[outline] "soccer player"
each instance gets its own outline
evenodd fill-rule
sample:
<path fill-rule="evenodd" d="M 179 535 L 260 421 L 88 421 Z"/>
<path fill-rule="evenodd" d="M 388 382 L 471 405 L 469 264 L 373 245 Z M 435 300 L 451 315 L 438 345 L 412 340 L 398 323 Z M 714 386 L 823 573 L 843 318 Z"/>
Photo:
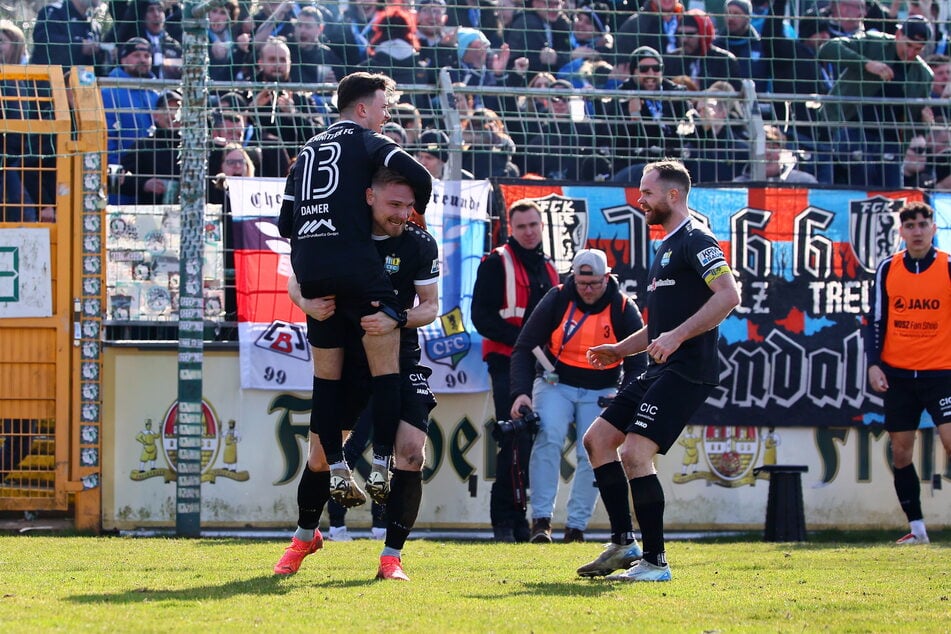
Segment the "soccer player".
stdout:
<path fill-rule="evenodd" d="M 580 576 L 606 576 L 618 568 L 630 568 L 607 579 L 625 581 L 669 581 L 672 575 L 666 560 L 663 529 L 664 493 L 654 466 L 654 456 L 668 452 L 692 416 L 719 382 L 718 325 L 740 303 L 737 285 L 716 238 L 704 227 L 691 219 L 687 201 L 691 183 L 690 174 L 681 162 L 666 160 L 648 164 L 641 177 L 639 202 L 649 225 L 662 225 L 666 235 L 650 268 L 646 302 L 647 325 L 618 343 L 590 347 L 587 359 L 596 368 L 606 368 L 628 356 L 646 351 L 649 357 L 647 371 L 636 380 L 625 385 L 583 436 L 611 527 L 611 542 L 596 560 L 577 569 Z M 643 553 L 635 540 L 627 496 L 629 491 L 643 540 Z"/>
<path fill-rule="evenodd" d="M 409 580 L 402 568 L 401 551 L 417 517 L 422 493 L 421 474 L 429 415 L 436 403 L 427 381 L 432 370 L 420 364 L 421 356 L 416 329 L 433 321 L 438 311 L 437 281 L 439 273 L 437 244 L 430 234 L 408 221 L 416 198 L 407 180 L 392 170 L 380 168 L 365 196 L 373 211 L 373 234 L 378 258 L 383 261 L 406 314 L 405 324 L 399 329 L 401 409 L 395 436 L 395 461 L 391 489 L 386 507 L 387 531 L 377 575 L 379 579 Z M 318 529 L 319 517 L 329 497 L 330 466 L 322 446 L 323 436 L 318 436 L 312 421 L 309 436 L 309 456 L 298 487 L 299 520 L 296 532 L 274 570 L 275 574 L 284 575 L 296 573 L 304 558 L 322 547 L 323 539 Z M 360 354 L 352 354 L 348 346 L 347 367 L 355 370 L 348 378 L 347 420 L 352 423 L 368 400 L 365 380 L 370 371 L 353 363 Z M 308 324 L 330 319 L 338 308 L 333 298 L 304 299 L 293 278 L 288 286 L 291 297 L 307 314 Z M 377 336 L 394 329 L 394 321 L 379 312 L 363 317 L 359 326 L 369 334 Z M 349 339 L 355 344 L 359 333 L 353 332 Z M 312 409 L 324 407 L 315 400 Z M 374 392 L 373 401 L 381 397 Z"/>
<path fill-rule="evenodd" d="M 936 231 L 933 208 L 922 202 L 910 202 L 899 210 L 899 234 L 907 248 L 881 261 L 876 273 L 871 315 L 866 330 L 866 349 L 869 386 L 884 397 L 885 425 L 892 451 L 894 485 L 900 505 L 910 523 L 910 532 L 896 541 L 900 545 L 929 544 L 920 501 L 920 481 L 912 459 L 919 420 L 924 409 L 930 413 L 947 454 L 951 459 L 951 309 L 951 260 L 948 253 L 932 246 Z"/>
<path fill-rule="evenodd" d="M 344 352 L 341 345 L 349 328 L 364 316 L 380 312 L 376 318 L 390 321 L 390 328 L 367 334 L 361 338 L 372 376 L 374 433 L 373 466 L 367 481 L 367 492 L 381 504 L 388 494 L 389 460 L 393 450 L 393 436 L 399 417 L 400 384 L 398 360 L 399 331 L 407 319 L 370 237 L 371 215 L 364 195 L 377 168 L 384 165 L 404 175 L 413 191 L 416 209 L 423 214 L 432 190 L 432 180 L 425 168 L 380 131 L 389 118 L 388 107 L 395 97 L 395 83 L 385 75 L 356 72 L 345 77 L 338 83 L 337 102 L 340 119 L 305 144 L 287 179 L 279 224 L 281 234 L 291 240 L 291 263 L 304 299 L 334 296 L 335 312 L 324 321 L 308 320 L 308 337 L 314 348 L 314 373 L 312 423 L 316 427 L 331 466 L 330 491 L 334 499 L 345 507 L 364 503 L 366 498 L 355 482 L 343 456 L 340 428 L 343 404 L 341 374 Z"/>

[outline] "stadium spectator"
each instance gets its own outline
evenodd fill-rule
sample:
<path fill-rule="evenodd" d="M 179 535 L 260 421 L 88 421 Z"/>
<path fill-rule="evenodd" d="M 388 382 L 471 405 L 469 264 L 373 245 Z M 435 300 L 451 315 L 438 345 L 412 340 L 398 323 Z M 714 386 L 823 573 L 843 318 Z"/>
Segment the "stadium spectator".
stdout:
<path fill-rule="evenodd" d="M 932 54 L 925 59 L 933 73 L 933 77 L 931 91 L 929 96 L 933 99 L 946 99 L 951 96 L 951 56 L 940 54 Z M 932 108 L 936 120 L 951 124 L 951 104 L 946 103 L 942 106 Z"/>
<path fill-rule="evenodd" d="M 935 174 L 934 165 L 928 156 L 931 149 L 928 143 L 928 137 L 921 135 L 915 135 L 908 143 L 902 165 L 904 187 L 921 188 L 933 188 L 935 184 Z"/>
<path fill-rule="evenodd" d="M 403 129 L 406 135 L 406 145 L 403 147 L 410 147 L 416 144 L 419 135 L 424 129 L 421 113 L 413 104 L 405 102 L 402 102 L 391 105 L 390 112 L 391 121 L 400 125 Z"/>
<path fill-rule="evenodd" d="M 208 170 L 213 179 L 212 186 L 208 188 L 208 202 L 214 204 L 224 204 L 226 199 L 227 183 L 227 177 L 255 177 L 256 168 L 250 154 L 240 143 L 227 142 L 220 152 L 219 169 L 216 171 Z M 226 248 L 226 257 L 230 254 Z"/>
<path fill-rule="evenodd" d="M 919 55 L 933 34 L 929 22 L 920 16 L 913 16 L 905 21 L 895 36 L 878 33 L 866 33 L 862 38 L 836 38 L 830 40 L 819 49 L 820 60 L 832 62 L 843 70 L 830 94 L 834 96 L 853 98 L 848 102 L 825 102 L 819 111 L 829 126 L 839 167 L 848 174 L 848 184 L 855 186 L 901 188 L 903 172 L 895 166 L 904 154 L 902 138 L 909 138 L 916 129 L 933 121 L 933 111 L 908 101 L 893 103 L 860 103 L 857 98 L 880 97 L 903 100 L 923 99 L 931 93 L 932 71 Z"/>
<path fill-rule="evenodd" d="M 835 83 L 834 66 L 829 63 L 818 64 L 818 48 L 830 38 L 829 23 L 824 13 L 808 10 L 798 21 L 798 39 L 778 38 L 772 41 L 774 56 L 772 85 L 775 93 L 801 96 L 778 108 L 774 107 L 774 113 L 779 120 L 791 120 L 788 130 L 791 138 L 803 152 L 801 167 L 815 176 L 820 183 L 833 184 L 832 158 L 827 131 L 820 123 L 818 113 L 819 101 L 807 99 L 808 95 L 826 95 Z M 775 0 L 774 11 L 777 16 L 785 11 L 785 0 Z M 772 16 L 768 20 L 778 22 L 779 18 Z"/>
<path fill-rule="evenodd" d="M 632 567 L 607 579 L 632 582 L 669 581 L 671 576 L 664 545 L 664 493 L 654 462 L 658 454 L 665 455 L 698 409 L 719 383 L 718 326 L 741 301 L 736 282 L 715 235 L 691 219 L 688 198 L 692 180 L 683 165 L 673 161 L 648 164 L 641 181 L 638 205 L 645 211 L 647 224 L 662 227 L 666 235 L 657 252 L 666 255 L 654 259 L 647 278 L 652 280 L 646 299 L 647 326 L 618 343 L 591 347 L 586 354 L 592 366 L 600 370 L 622 361 L 625 357 L 646 351 L 649 358 L 647 371 L 625 386 L 589 428 L 583 439 L 611 525 L 611 542 L 597 559 L 580 567 L 576 573 L 586 577 L 607 575 L 619 568 Z M 643 538 L 643 553 L 634 538 L 629 497 Z"/>
<path fill-rule="evenodd" d="M 241 111 L 229 109 L 236 106 L 229 105 L 230 98 L 224 104 L 225 108 L 213 111 L 211 117 L 211 128 L 210 135 L 213 148 L 209 155 L 208 164 L 208 170 L 211 175 L 222 171 L 222 150 L 228 143 L 237 144 L 243 147 L 251 158 L 256 173 L 261 174 L 262 149 L 255 145 L 247 145 L 253 141 L 253 129 L 247 125 L 243 112 L 246 108 L 237 108 Z M 236 98 L 244 99 L 235 94 Z"/>
<path fill-rule="evenodd" d="M 618 59 L 627 59 L 638 47 L 647 46 L 663 54 L 673 53 L 679 46 L 678 31 L 682 25 L 682 16 L 686 9 L 679 0 L 644 0 L 639 11 L 626 18 L 618 28 L 615 45 Z"/>
<path fill-rule="evenodd" d="M 591 367 L 586 358 L 587 350 L 593 345 L 619 342 L 644 326 L 637 304 L 620 290 L 619 283 L 610 273 L 605 252 L 595 249 L 582 249 L 573 258 L 572 272 L 563 284 L 551 289 L 524 323 L 516 341 L 511 360 L 511 418 L 520 418 L 523 406 L 538 414 L 539 421 L 529 464 L 532 526 L 530 542 L 550 544 L 555 500 L 562 475 L 561 462 L 570 426 L 574 422 L 576 433 L 575 453 L 576 464 L 571 484 L 563 542 L 582 542 L 598 497 L 591 464 L 580 440 L 602 409 L 599 400 L 614 396 L 620 382 L 622 367 L 620 363 L 598 369 Z M 640 375 L 646 367 L 645 354 L 627 357 L 622 366 L 625 383 Z M 543 355 L 547 363 L 535 360 L 537 354 Z"/>
<path fill-rule="evenodd" d="M 499 177 L 517 178 L 520 174 L 512 159 L 516 151 L 516 146 L 506 131 L 504 121 L 495 111 L 485 108 L 476 108 L 463 124 L 463 139 L 466 147 L 462 153 L 463 167 L 478 179 L 501 178 Z"/>
<path fill-rule="evenodd" d="M 499 49 L 506 40 L 507 33 L 516 16 L 522 12 L 524 7 L 523 0 L 497 0 L 497 6 L 495 10 L 496 19 L 492 28 L 484 27 L 483 31 L 491 41 L 493 49 Z"/>
<path fill-rule="evenodd" d="M 98 0 L 62 0 L 64 1 L 47 4 L 38 11 L 32 34 L 33 48 L 30 63 L 40 65 L 59 65 L 65 68 L 76 65 L 83 66 L 100 66 L 100 71 L 109 60 L 107 52 L 100 47 L 101 33 L 100 22 L 92 16 L 98 4 Z"/>
<path fill-rule="evenodd" d="M 405 149 L 407 146 L 407 136 L 405 130 L 399 124 L 389 120 L 382 128 L 381 133 L 391 138 L 399 145 Z"/>
<path fill-rule="evenodd" d="M 321 41 L 325 26 L 322 12 L 313 6 L 303 6 L 296 19 L 293 39 L 289 39 L 288 44 L 291 54 L 291 81 L 296 83 L 315 84 L 325 83 L 336 84 L 339 78 L 343 77 L 345 72 L 343 63 L 329 47 Z"/>
<path fill-rule="evenodd" d="M 177 204 L 178 181 L 180 177 L 180 122 L 179 109 L 183 98 L 177 91 L 166 91 L 159 96 L 151 113 L 153 124 L 147 136 L 139 139 L 123 154 L 121 164 L 125 173 L 120 189 L 119 204 L 155 205 L 160 204 Z"/>
<path fill-rule="evenodd" d="M 253 16 L 255 49 L 257 50 L 272 37 L 280 37 L 289 42 L 295 39 L 296 29 L 296 21 L 303 8 L 302 4 L 292 0 L 260 1 L 258 12 Z"/>
<path fill-rule="evenodd" d="M 695 109 L 688 111 L 687 118 L 690 123 L 684 126 L 684 162 L 697 183 L 721 183 L 732 182 L 743 170 L 749 159 L 749 146 L 735 128 L 733 115 L 736 107 L 736 95 L 729 84 L 721 81 L 713 83 L 706 92 L 718 95 L 698 99 Z"/>
<path fill-rule="evenodd" d="M 477 271 L 471 306 L 473 325 L 483 337 L 482 353 L 491 379 L 495 420 L 508 421 L 512 406 L 510 371 L 511 355 L 522 326 L 549 289 L 560 282 L 554 263 L 543 251 L 544 224 L 540 207 L 533 200 L 524 199 L 513 202 L 508 208 L 506 220 L 509 236 L 504 243 L 484 258 Z M 495 480 L 490 492 L 490 519 L 495 540 L 504 542 L 529 541 L 530 531 L 526 515 L 526 492 L 532 436 L 526 431 L 522 433 L 503 434 L 499 440 Z"/>
<path fill-rule="evenodd" d="M 429 129 L 419 135 L 415 157 L 427 170 L 434 179 L 446 180 L 450 177 L 447 171 L 447 164 L 449 160 L 450 139 L 445 132 Z M 462 169 L 461 174 L 462 179 L 470 179 L 474 178 L 471 172 Z"/>
<path fill-rule="evenodd" d="M 591 87 L 582 76 L 582 66 L 597 60 L 614 60 L 614 38 L 610 31 L 609 7 L 601 1 L 579 7 L 572 13 L 571 32 L 570 40 L 572 45 L 569 62 L 557 70 L 556 77 L 570 81 L 576 88 Z"/>
<path fill-rule="evenodd" d="M 353 0 L 347 4 L 346 12 L 338 19 L 327 22 L 325 29 L 325 38 L 328 45 L 337 55 L 344 65 L 348 74 L 363 68 L 368 57 L 368 47 L 374 17 L 380 8 L 381 3 L 377 0 Z"/>
<path fill-rule="evenodd" d="M 866 0 L 831 0 L 828 4 L 830 31 L 833 37 L 853 37 L 865 31 L 864 21 L 868 8 Z"/>
<path fill-rule="evenodd" d="M 702 91 L 717 81 L 727 81 L 737 90 L 741 89 L 741 72 L 736 58 L 732 53 L 714 45 L 715 31 L 713 22 L 705 12 L 699 9 L 691 9 L 683 15 L 678 31 L 680 46 L 664 57 L 666 73 L 672 76 L 685 75 L 691 78 Z"/>
<path fill-rule="evenodd" d="M 493 29 L 496 23 L 495 18 L 496 5 L 494 0 L 453 0 L 447 4 L 448 16 L 447 22 L 450 27 L 463 27 L 489 31 Z"/>
<path fill-rule="evenodd" d="M 166 32 L 166 15 L 163 0 L 135 0 L 143 5 L 144 11 L 142 22 L 141 36 L 149 41 L 152 52 L 152 72 L 157 78 L 177 80 L 181 78 L 183 53 L 181 43 Z"/>
<path fill-rule="evenodd" d="M 922 413 L 926 410 L 930 414 L 945 451 L 946 459 L 951 460 L 951 411 L 947 404 L 951 390 L 951 348 L 946 340 L 950 332 L 947 311 L 935 308 L 945 304 L 951 291 L 951 264 L 948 253 L 933 246 L 936 234 L 934 208 L 922 202 L 910 202 L 899 210 L 899 235 L 906 248 L 883 260 L 877 268 L 870 312 L 866 322 L 866 354 L 868 382 L 871 389 L 882 396 L 893 466 L 894 487 L 900 505 L 909 523 L 910 532 L 895 542 L 900 545 L 928 544 L 929 540 L 921 507 L 921 480 L 913 463 L 915 440 Z M 903 298 L 914 298 L 915 302 L 902 302 Z"/>
<path fill-rule="evenodd" d="M 725 10 L 725 18 L 726 32 L 715 38 L 714 45 L 732 53 L 737 60 L 741 78 L 755 80 L 758 91 L 766 92 L 768 88 L 769 71 L 764 54 L 764 44 L 761 40 L 760 34 L 752 25 L 752 4 L 750 0 L 727 0 Z"/>
<path fill-rule="evenodd" d="M 457 59 L 455 35 L 456 30 L 447 26 L 448 15 L 445 0 L 419 0 L 416 4 L 416 10 L 415 14 L 417 29 L 417 35 L 420 43 L 419 54 L 420 63 L 427 69 L 427 77 L 426 84 L 437 85 L 439 70 L 445 67 L 454 65 Z"/>
<path fill-rule="evenodd" d="M 240 26 L 237 21 L 240 12 L 237 0 L 226 0 L 225 4 L 211 7 L 208 13 L 209 27 L 208 31 L 209 51 L 209 80 L 226 82 L 248 80 L 250 76 L 249 66 L 252 55 L 249 35 L 240 31 Z"/>
<path fill-rule="evenodd" d="M 419 61 L 419 41 L 416 34 L 415 20 L 410 12 L 397 5 L 390 5 L 375 15 L 372 25 L 368 45 L 367 67 L 387 74 L 400 84 L 414 84 L 425 83 L 426 78 Z"/>
<path fill-rule="evenodd" d="M 289 152 L 293 153 L 317 132 L 322 127 L 319 120 L 320 112 L 310 93 L 293 92 L 280 88 L 279 84 L 289 82 L 291 65 L 290 52 L 286 42 L 280 38 L 273 38 L 262 45 L 258 53 L 256 81 L 272 85 L 249 93 L 247 97 L 249 121 L 254 130 L 251 144 L 261 146 L 264 153 L 261 176 L 279 177 L 286 176 L 290 161 Z"/>
<path fill-rule="evenodd" d="M 108 134 L 108 163 L 114 165 L 121 164 L 123 154 L 138 139 L 146 136 L 152 124 L 152 113 L 159 93 L 151 89 L 138 87 L 118 87 L 106 86 L 101 89 L 105 114 L 106 129 Z M 109 77 L 125 80 L 155 79 L 152 69 L 152 48 L 149 42 L 143 38 L 135 37 L 123 43 L 118 54 L 120 65 L 109 73 Z"/>
<path fill-rule="evenodd" d="M 801 184 L 813 184 L 818 183 L 814 175 L 796 168 L 797 153 L 789 150 L 786 137 L 778 127 L 771 125 L 766 125 L 763 129 L 765 140 L 765 180 L 771 182 L 779 182 Z M 734 180 L 738 182 L 748 182 L 752 180 L 752 171 L 749 163 L 741 174 Z"/>
<path fill-rule="evenodd" d="M 547 178 L 562 180 L 593 180 L 596 175 L 611 174 L 611 168 L 605 157 L 609 154 L 611 140 L 607 134 L 589 118 L 572 116 L 571 99 L 582 99 L 573 93 L 571 84 L 563 80 L 557 80 L 552 85 L 552 95 L 546 99 L 550 103 L 551 115 L 541 123 L 539 134 L 529 139 L 522 150 L 525 157 L 525 171 Z M 583 105 L 578 110 L 584 113 Z"/>
<path fill-rule="evenodd" d="M 37 220 L 48 222 L 54 219 L 53 206 L 55 195 L 52 176 L 54 169 L 48 162 L 56 159 L 48 135 L 21 133 L 10 131 L 0 136 L 0 221 L 12 222 Z M 13 78 L 0 80 L 0 104 L 3 119 L 12 120 L 39 119 L 44 115 L 38 108 L 38 102 L 30 98 L 36 91 L 31 82 Z M 0 64 L 15 66 L 24 63 L 26 56 L 26 40 L 24 32 L 10 20 L 1 19 L 0 24 Z"/>
<path fill-rule="evenodd" d="M 571 46 L 571 23 L 564 10 L 564 0 L 529 0 L 526 10 L 514 18 L 512 23 L 506 31 L 506 42 L 510 47 L 512 58 L 526 57 L 529 61 L 529 70 L 534 73 L 542 71 L 555 72 L 570 61 Z"/>
<path fill-rule="evenodd" d="M 464 86 L 494 86 L 498 84 L 506 69 L 510 54 L 510 48 L 504 44 L 504 52 L 499 52 L 499 64 L 490 69 L 487 63 L 491 52 L 491 43 L 484 33 L 476 29 L 462 27 L 457 30 L 457 56 L 453 61 L 450 76 L 454 84 L 458 83 Z M 493 56 L 493 62 L 497 58 Z"/>
<path fill-rule="evenodd" d="M 680 156 L 682 151 L 682 138 L 677 129 L 684 119 L 687 109 L 687 101 L 677 95 L 683 88 L 664 77 L 663 57 L 654 49 L 643 45 L 634 51 L 628 64 L 634 75 L 619 88 L 636 92 L 629 99 L 610 102 L 606 113 L 611 124 L 611 136 L 615 141 L 614 180 L 621 182 L 639 182 L 641 170 L 645 164 L 662 158 Z M 670 93 L 670 98 L 638 97 L 636 91 L 660 91 Z"/>

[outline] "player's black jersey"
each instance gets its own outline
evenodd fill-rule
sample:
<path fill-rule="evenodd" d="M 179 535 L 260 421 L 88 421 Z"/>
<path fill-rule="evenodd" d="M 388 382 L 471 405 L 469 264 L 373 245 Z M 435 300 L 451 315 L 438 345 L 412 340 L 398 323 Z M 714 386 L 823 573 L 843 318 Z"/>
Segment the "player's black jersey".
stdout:
<path fill-rule="evenodd" d="M 415 305 L 417 285 L 436 284 L 440 273 L 437 242 L 427 231 L 409 222 L 400 236 L 384 239 L 374 236 L 379 259 L 382 259 L 384 268 L 391 278 L 392 284 L 402 308 L 409 309 Z M 420 355 L 417 328 L 403 328 L 401 333 L 400 362 L 411 358 L 418 362 Z"/>
<path fill-rule="evenodd" d="M 706 282 L 728 266 L 718 242 L 707 228 L 689 219 L 662 242 L 649 271 L 646 306 L 649 339 L 653 341 L 662 333 L 673 330 L 698 311 L 713 293 Z M 665 370 L 671 370 L 692 381 L 713 384 L 719 383 L 718 327 L 684 342 L 663 365 L 650 360 L 646 376 L 654 376 Z"/>
<path fill-rule="evenodd" d="M 345 275 L 358 275 L 363 271 L 379 270 L 379 259 L 371 243 L 371 213 L 366 201 L 366 191 L 377 168 L 388 163 L 391 156 L 402 151 L 394 141 L 350 121 L 344 120 L 335 123 L 308 141 L 301 151 L 286 181 L 284 198 L 293 202 L 292 230 L 290 235 L 292 267 L 301 284 Z"/>

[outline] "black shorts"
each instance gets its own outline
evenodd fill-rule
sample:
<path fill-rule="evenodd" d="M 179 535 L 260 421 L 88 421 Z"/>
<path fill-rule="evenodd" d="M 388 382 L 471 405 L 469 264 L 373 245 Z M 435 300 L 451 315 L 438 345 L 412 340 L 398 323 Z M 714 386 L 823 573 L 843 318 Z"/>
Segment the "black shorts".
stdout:
<path fill-rule="evenodd" d="M 885 415 L 885 430 L 889 432 L 914 431 L 918 429 L 922 412 L 927 409 L 936 426 L 951 422 L 951 377 L 921 377 L 917 378 L 888 376 L 889 389 L 883 395 Z"/>
<path fill-rule="evenodd" d="M 376 301 L 389 306 L 396 312 L 402 310 L 388 275 L 382 269 L 366 272 L 360 275 L 348 275 L 337 278 L 302 284 L 300 289 L 304 298 L 335 296 L 336 306 L 334 314 L 323 322 L 307 317 L 308 341 L 316 348 L 339 348 L 347 335 L 353 332 L 354 326 L 362 338 L 363 332 L 359 325 L 360 319 L 379 310 L 370 303 Z"/>
<path fill-rule="evenodd" d="M 601 417 L 625 434 L 632 433 L 646 437 L 658 445 L 660 454 L 665 454 L 673 445 L 696 411 L 711 393 L 715 386 L 691 382 L 672 372 L 668 371 L 650 379 L 639 378 L 626 385 L 602 413 Z"/>
<path fill-rule="evenodd" d="M 420 365 L 415 365 L 405 371 L 401 365 L 401 414 L 400 419 L 426 433 L 428 429 L 431 412 L 437 404 L 436 399 L 427 380 L 432 373 L 430 368 Z"/>
<path fill-rule="evenodd" d="M 425 432 L 428 430 L 430 413 L 437 403 L 427 379 L 433 371 L 428 367 L 416 364 L 409 366 L 401 365 L 400 379 L 401 401 L 401 410 L 400 419 Z M 341 430 L 353 430 L 362 412 L 369 406 L 372 393 L 372 381 L 366 363 L 350 363 L 351 355 L 346 355 L 342 377 L 344 406 L 344 417 L 341 423 Z M 312 416 L 310 430 L 317 434 L 316 424 Z"/>

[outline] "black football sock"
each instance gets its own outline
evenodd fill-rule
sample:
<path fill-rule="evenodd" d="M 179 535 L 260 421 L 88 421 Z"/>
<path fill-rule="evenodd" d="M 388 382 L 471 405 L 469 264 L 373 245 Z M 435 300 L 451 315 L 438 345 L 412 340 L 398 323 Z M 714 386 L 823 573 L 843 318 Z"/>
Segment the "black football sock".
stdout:
<path fill-rule="evenodd" d="M 386 508 L 388 522 L 385 543 L 387 547 L 397 550 L 401 550 L 416 521 L 421 501 L 422 489 L 422 472 L 394 469 L 391 481 L 391 489 Z"/>
<path fill-rule="evenodd" d="M 634 513 L 641 531 L 642 538 L 643 556 L 646 561 L 656 565 L 665 565 L 665 548 L 663 530 L 665 499 L 662 487 L 656 474 L 630 479 L 630 491 L 633 501 Z"/>
<path fill-rule="evenodd" d="M 298 527 L 307 530 L 313 530 L 317 528 L 322 511 L 329 498 L 330 475 L 328 471 L 313 472 L 306 464 L 298 486 L 297 499 L 299 511 Z"/>
<path fill-rule="evenodd" d="M 912 463 L 900 469 L 896 468 L 893 473 L 895 490 L 901 507 L 909 522 L 923 519 L 920 498 L 920 482 L 915 467 Z"/>
<path fill-rule="evenodd" d="M 393 451 L 393 446 L 400 417 L 400 374 L 388 374 L 372 377 L 372 383 L 373 397 L 371 406 L 373 418 L 373 456 L 380 459 L 389 458 Z"/>
<path fill-rule="evenodd" d="M 343 445 L 341 427 L 343 412 L 343 382 L 338 380 L 334 381 L 314 377 L 310 430 L 316 430 L 327 459 L 330 464 L 338 463 L 343 461 Z"/>
<path fill-rule="evenodd" d="M 594 469 L 595 480 L 610 521 L 612 543 L 625 545 L 634 541 L 633 527 L 628 497 L 629 491 L 627 479 L 620 461 L 614 461 L 601 466 Z"/>

